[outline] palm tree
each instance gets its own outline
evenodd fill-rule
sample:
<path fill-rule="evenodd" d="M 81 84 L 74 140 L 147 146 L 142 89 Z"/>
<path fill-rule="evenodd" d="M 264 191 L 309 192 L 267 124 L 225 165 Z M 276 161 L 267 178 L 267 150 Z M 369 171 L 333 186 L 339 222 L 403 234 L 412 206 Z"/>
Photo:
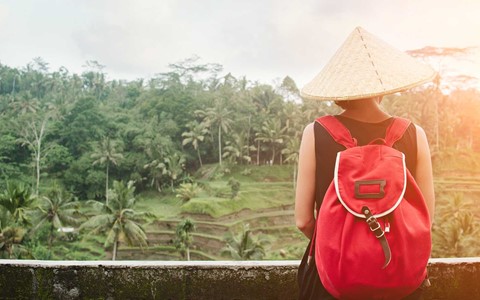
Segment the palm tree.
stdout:
<path fill-rule="evenodd" d="M 177 225 L 176 234 L 176 239 L 175 243 L 177 248 L 181 251 L 185 251 L 186 255 L 187 261 L 190 261 L 190 248 L 193 242 L 193 239 L 191 235 L 191 232 L 195 231 L 195 224 L 192 220 L 187 218 L 181 222 Z"/>
<path fill-rule="evenodd" d="M 222 165 L 222 132 L 228 132 L 233 122 L 231 115 L 234 113 L 226 107 L 224 103 L 219 100 L 217 100 L 214 107 L 208 108 L 205 111 L 201 110 L 194 111 L 198 116 L 203 117 L 203 122 L 206 126 L 204 127 L 217 126 L 218 130 L 218 142 L 219 160 L 219 164 Z"/>
<path fill-rule="evenodd" d="M 296 184 L 296 178 L 299 155 L 300 139 L 296 137 L 292 138 L 290 138 L 287 142 L 286 147 L 281 151 L 283 155 L 284 154 L 287 155 L 285 162 L 291 162 L 294 164 L 293 177 L 293 186 L 295 190 Z"/>
<path fill-rule="evenodd" d="M 472 214 L 467 214 L 456 220 L 440 225 L 433 230 L 433 242 L 434 240 L 433 254 L 437 257 L 454 257 L 477 256 L 479 255 L 478 251 L 479 243 L 477 236 L 478 236 L 478 225 L 475 221 Z"/>
<path fill-rule="evenodd" d="M 196 183 L 182 183 L 176 190 L 176 197 L 182 199 L 182 201 L 186 202 L 197 196 L 202 190 L 202 188 Z"/>
<path fill-rule="evenodd" d="M 151 187 L 155 186 L 156 190 L 159 192 L 161 191 L 161 186 L 163 174 L 163 168 L 162 168 L 164 165 L 160 160 L 156 159 L 144 165 L 144 169 L 147 169 L 149 172 L 148 177 L 151 178 L 150 185 Z"/>
<path fill-rule="evenodd" d="M 201 168 L 203 165 L 200 153 L 199 146 L 200 142 L 204 142 L 205 136 L 208 132 L 208 128 L 205 128 L 205 124 L 196 122 L 193 122 L 188 125 L 190 131 L 189 131 L 182 133 L 182 137 L 184 137 L 182 144 L 183 145 L 185 145 L 191 143 L 193 147 L 197 152 L 198 157 Z"/>
<path fill-rule="evenodd" d="M 247 133 L 243 132 L 239 134 L 235 133 L 231 136 L 232 140 L 226 142 L 226 146 L 224 148 L 223 158 L 230 158 L 234 161 L 238 160 L 240 163 L 243 162 L 249 163 L 251 161 L 250 152 L 255 150 L 255 146 L 248 145 Z"/>
<path fill-rule="evenodd" d="M 477 237 L 479 230 L 479 224 L 472 212 L 474 208 L 474 203 L 465 198 L 463 193 L 457 192 L 447 198 L 447 202 L 439 202 L 436 218 L 439 222 L 433 227 L 434 254 L 439 257 L 445 257 L 474 256 L 478 255 L 478 249 L 479 243 Z"/>
<path fill-rule="evenodd" d="M 252 121 L 252 127 L 253 131 L 257 133 L 261 131 L 263 124 L 264 120 L 266 120 L 270 118 L 270 116 L 267 112 L 263 111 L 259 111 L 256 116 Z M 256 141 L 256 146 L 252 147 L 256 149 L 256 164 L 260 166 L 260 153 L 263 147 L 261 143 L 261 140 L 257 139 L 254 139 L 255 143 Z"/>
<path fill-rule="evenodd" d="M 264 142 L 269 143 L 272 151 L 272 156 L 271 163 L 273 166 L 276 153 L 276 144 L 282 144 L 283 142 L 285 128 L 282 128 L 281 124 L 280 119 L 269 119 L 264 121 L 262 126 L 261 131 L 256 133 L 256 140 Z"/>
<path fill-rule="evenodd" d="M 283 103 L 282 97 L 273 90 L 271 86 L 262 84 L 255 86 L 252 90 L 252 99 L 253 103 L 256 107 L 257 112 L 266 112 L 275 114 L 282 105 Z"/>
<path fill-rule="evenodd" d="M 109 171 L 109 167 L 110 163 L 117 165 L 119 160 L 123 159 L 123 155 L 117 151 L 118 146 L 116 142 L 108 137 L 106 137 L 101 141 L 99 142 L 95 153 L 91 154 L 91 158 L 95 159 L 92 165 L 101 164 L 106 164 L 106 179 L 105 190 L 106 204 L 108 207 L 108 195 Z"/>
<path fill-rule="evenodd" d="M 34 233 L 43 223 L 48 222 L 50 225 L 48 244 L 50 250 L 53 241 L 55 229 L 60 229 L 66 226 L 71 225 L 75 226 L 81 223 L 79 208 L 79 203 L 73 199 L 73 196 L 61 189 L 56 188 L 47 196 L 42 197 L 35 213 L 35 216 L 37 220 L 37 224 L 33 230 Z"/>
<path fill-rule="evenodd" d="M 35 198 L 32 195 L 30 189 L 21 183 L 15 183 L 7 182 L 6 188 L 2 194 L 0 194 L 0 205 L 9 213 L 12 218 L 13 222 L 19 224 L 28 225 L 30 222 L 28 214 L 33 204 Z"/>
<path fill-rule="evenodd" d="M 147 177 L 150 179 L 150 186 L 155 186 L 158 191 L 161 191 L 162 179 L 165 175 L 165 166 L 164 158 L 173 152 L 174 146 L 172 140 L 167 136 L 163 136 L 156 132 L 154 124 L 148 124 L 147 128 L 143 134 L 135 139 L 135 143 L 144 151 L 149 162 L 144 165 L 144 169 L 148 170 L 149 173 Z"/>
<path fill-rule="evenodd" d="M 284 106 L 281 113 L 281 119 L 285 121 L 285 133 L 291 136 L 301 136 L 305 125 L 305 116 L 298 105 L 291 102 L 287 102 Z"/>
<path fill-rule="evenodd" d="M 88 87 L 89 91 L 91 91 L 95 96 L 97 100 L 100 100 L 103 91 L 106 83 L 105 80 L 105 74 L 102 72 L 105 66 L 94 60 L 86 61 L 86 65 L 82 66 L 87 69 L 82 75 L 84 81 L 84 85 Z"/>
<path fill-rule="evenodd" d="M 133 181 L 128 182 L 126 186 L 122 181 L 113 181 L 113 190 L 110 190 L 111 196 L 111 200 L 108 204 L 93 200 L 87 202 L 92 208 L 89 219 L 81 225 L 80 229 L 92 229 L 92 233 L 96 233 L 100 232 L 105 233 L 107 237 L 104 246 L 108 247 L 113 244 L 112 260 L 116 260 L 119 241 L 125 242 L 129 245 L 139 245 L 140 247 L 147 246 L 147 237 L 145 232 L 140 223 L 147 217 L 155 217 L 152 213 L 139 212 L 135 210 L 136 199 L 134 196 L 135 187 Z"/>
<path fill-rule="evenodd" d="M 295 82 L 290 76 L 285 76 L 287 77 L 284 77 L 281 83 L 276 89 L 275 91 L 281 95 L 284 99 L 288 103 L 300 102 L 301 98 L 300 96 L 300 92 Z"/>
<path fill-rule="evenodd" d="M 252 236 L 248 224 L 245 224 L 241 233 L 236 236 L 231 235 L 226 238 L 227 245 L 222 251 L 223 254 L 229 254 L 233 259 L 238 260 L 258 260 L 263 258 L 265 254 L 265 247 L 269 242 L 266 238 L 260 237 Z"/>
<path fill-rule="evenodd" d="M 162 176 L 166 176 L 169 178 L 170 184 L 172 191 L 174 191 L 174 183 L 177 181 L 184 171 L 185 163 L 185 158 L 177 152 L 166 154 L 163 158 L 154 160 L 148 164 L 143 167 L 149 169 L 152 177 L 152 185 L 155 180 L 157 183 L 157 189 L 160 190 L 160 185 L 159 180 Z"/>
<path fill-rule="evenodd" d="M 437 210 L 438 216 L 440 219 L 449 220 L 457 219 L 466 213 L 471 212 L 475 208 L 475 204 L 471 201 L 465 198 L 463 192 L 456 192 L 449 196 L 446 202 L 439 203 Z"/>
<path fill-rule="evenodd" d="M 22 245 L 23 239 L 26 233 L 26 226 L 30 225 L 30 214 L 34 199 L 29 188 L 20 183 L 13 183 L 7 182 L 6 190 L 0 195 L 0 258 L 21 258 L 28 254 L 28 250 Z"/>
<path fill-rule="evenodd" d="M 40 104 L 40 103 L 37 99 L 33 97 L 29 91 L 27 91 L 23 93 L 22 92 L 21 97 L 15 97 L 13 101 L 9 104 L 13 111 L 18 114 L 20 115 L 24 115 L 28 113 L 36 113 L 39 108 Z"/>
<path fill-rule="evenodd" d="M 25 256 L 23 255 L 28 254 L 28 250 L 22 244 L 23 239 L 26 233 L 26 229 L 13 223 L 8 223 L 3 215 L 0 219 L 0 258 L 12 259 L 13 258 L 20 258 L 20 256 Z"/>

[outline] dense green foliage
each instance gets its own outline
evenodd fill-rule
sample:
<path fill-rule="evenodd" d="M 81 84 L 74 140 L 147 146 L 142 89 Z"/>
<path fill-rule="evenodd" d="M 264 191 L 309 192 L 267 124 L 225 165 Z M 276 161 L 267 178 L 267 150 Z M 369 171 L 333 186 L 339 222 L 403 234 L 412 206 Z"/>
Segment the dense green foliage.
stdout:
<path fill-rule="evenodd" d="M 189 176 L 204 163 L 224 162 L 242 164 L 269 164 L 296 163 L 299 140 L 304 126 L 318 116 L 337 111 L 335 106 L 325 102 L 300 101 L 299 92 L 293 80 L 287 76 L 277 87 L 251 82 L 244 78 L 237 79 L 230 74 L 220 76 L 221 67 L 214 64 L 201 64 L 197 59 L 189 59 L 177 64 L 171 64 L 169 72 L 159 74 L 148 81 L 107 81 L 100 64 L 90 61 L 88 70 L 81 74 L 71 74 L 64 68 L 51 72 L 46 62 L 38 58 L 21 70 L 0 65 L 0 92 L 1 134 L 0 153 L 1 185 L 5 189 L 7 179 L 14 179 L 31 185 L 37 195 L 49 187 L 42 182 L 55 181 L 81 199 L 105 199 L 109 181 L 113 180 L 134 181 L 138 193 L 153 187 L 159 191 L 189 181 Z M 424 127 L 429 137 L 435 155 L 454 149 L 464 152 L 480 150 L 480 144 L 474 137 L 479 135 L 480 125 L 477 116 L 480 108 L 478 91 L 455 91 L 448 95 L 442 94 L 434 85 L 403 95 L 392 95 L 385 98 L 384 104 L 390 113 L 411 118 Z"/>
<path fill-rule="evenodd" d="M 142 79 L 133 81 L 109 80 L 98 62 L 88 62 L 86 71 L 74 75 L 64 68 L 54 71 L 49 70 L 48 63 L 38 58 L 23 68 L 13 68 L 0 64 L 0 248 L 2 257 L 31 257 L 44 258 L 59 257 L 68 251 L 57 247 L 54 254 L 49 248 L 59 245 L 74 247 L 90 244 L 90 250 L 103 244 L 107 249 L 113 245 L 115 257 L 118 241 L 133 245 L 147 246 L 147 236 L 138 217 L 142 210 L 155 213 L 157 218 L 199 213 L 220 217 L 246 207 L 264 209 L 284 204 L 271 198 L 293 197 L 299 142 L 305 125 L 321 115 L 338 112 L 338 108 L 330 102 L 319 102 L 302 100 L 294 80 L 287 76 L 275 86 L 254 82 L 223 73 L 220 65 L 204 64 L 194 58 L 170 65 L 168 72 L 158 74 L 147 81 Z M 474 176 L 478 175 L 480 142 L 476 137 L 480 135 L 480 93 L 476 90 L 455 90 L 448 94 L 439 92 L 439 77 L 436 82 L 406 94 L 396 94 L 385 97 L 383 104 L 391 114 L 410 118 L 425 129 L 431 145 L 436 176 L 447 176 L 451 173 Z M 438 255 L 460 255 L 474 242 L 461 236 L 476 233 L 477 224 L 472 213 L 460 212 L 459 222 L 448 226 L 441 222 L 434 240 L 453 243 L 457 250 L 438 250 Z M 105 234 L 101 240 L 94 241 L 76 232 L 69 235 L 57 231 L 67 226 L 77 226 L 83 222 L 82 229 L 92 227 Z M 269 172 L 288 172 L 288 182 L 268 182 Z M 458 203 L 448 204 L 451 194 L 440 197 L 444 204 L 437 218 L 452 218 L 443 208 Z M 140 203 L 134 208 L 136 195 L 165 200 Z M 88 199 L 99 210 L 94 213 L 85 205 Z M 267 184 L 275 189 L 255 188 L 255 184 Z M 467 189 L 465 197 L 456 195 L 454 199 L 472 198 Z M 271 167 L 252 170 L 253 165 L 267 165 Z M 189 249 L 189 239 L 182 247 Z M 116 188 L 109 187 L 115 180 Z"/>
<path fill-rule="evenodd" d="M 238 79 L 229 74 L 220 77 L 221 66 L 213 64 L 200 64 L 195 58 L 171 65 L 169 72 L 159 74 L 148 81 L 108 81 L 99 64 L 90 61 L 88 70 L 81 74 L 71 74 L 65 68 L 50 73 L 47 63 L 38 58 L 22 70 L 0 65 L 0 86 L 1 142 L 0 153 L 1 185 L 5 189 L 7 179 L 13 179 L 32 185 L 37 196 L 49 188 L 44 182 L 55 181 L 80 199 L 106 199 L 109 182 L 115 180 L 134 181 L 138 193 L 152 188 L 161 191 L 167 188 L 173 190 L 178 184 L 190 181 L 189 176 L 204 163 L 222 162 L 244 164 L 281 164 L 287 155 L 298 150 L 287 148 L 290 140 L 299 140 L 304 125 L 313 117 L 332 109 L 324 103 L 309 103 L 301 104 L 284 100 L 288 98 L 299 99 L 295 83 L 287 76 L 279 87 L 250 82 L 244 78 Z"/>

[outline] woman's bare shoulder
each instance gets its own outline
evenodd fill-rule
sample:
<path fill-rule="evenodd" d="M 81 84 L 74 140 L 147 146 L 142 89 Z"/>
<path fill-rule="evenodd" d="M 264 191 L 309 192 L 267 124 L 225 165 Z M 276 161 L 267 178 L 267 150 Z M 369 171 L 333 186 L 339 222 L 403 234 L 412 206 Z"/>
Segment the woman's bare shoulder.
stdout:
<path fill-rule="evenodd" d="M 416 124 L 415 124 L 417 140 L 417 147 L 419 147 L 419 149 L 426 146 L 428 147 L 428 143 L 426 134 L 423 128 L 420 126 Z"/>
<path fill-rule="evenodd" d="M 312 122 L 308 124 L 307 124 L 304 129 L 303 132 L 303 136 L 307 135 L 309 136 L 313 136 L 314 132 L 314 123 L 316 122 Z"/>

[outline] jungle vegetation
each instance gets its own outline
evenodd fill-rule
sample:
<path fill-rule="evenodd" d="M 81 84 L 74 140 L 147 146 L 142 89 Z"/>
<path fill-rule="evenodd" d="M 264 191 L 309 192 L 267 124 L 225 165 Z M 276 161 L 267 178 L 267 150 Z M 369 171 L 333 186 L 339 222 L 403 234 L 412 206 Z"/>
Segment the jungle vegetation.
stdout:
<path fill-rule="evenodd" d="M 166 195 L 185 205 L 199 195 L 222 197 L 232 202 L 242 200 L 242 190 L 249 188 L 240 178 L 249 176 L 258 166 L 285 168 L 288 172 L 289 189 L 293 192 L 299 143 L 304 126 L 319 116 L 339 112 L 333 103 L 309 101 L 301 98 L 295 81 L 288 75 L 271 85 L 233 76 L 216 63 L 204 63 L 196 57 L 168 65 L 169 69 L 150 78 L 130 81 L 109 79 L 102 64 L 90 60 L 81 74 L 71 73 L 65 68 L 50 70 L 48 63 L 38 57 L 21 69 L 0 64 L 0 253 L 3 258 L 37 258 L 92 259 L 82 254 L 82 246 L 101 256 L 106 248 L 116 254 L 118 243 L 138 247 L 148 247 L 148 235 L 143 225 L 163 216 L 154 215 L 144 204 L 140 210 L 136 200 L 142 195 L 160 199 Z M 438 207 L 434 232 L 434 256 L 459 256 L 478 255 L 480 251 L 477 238 L 480 211 L 474 203 L 479 193 L 480 113 L 480 90 L 458 88 L 445 93 L 439 87 L 443 79 L 440 74 L 433 83 L 415 89 L 409 93 L 385 96 L 383 105 L 392 114 L 409 118 L 425 129 L 431 146 L 436 180 Z M 91 238 L 76 249 L 49 250 L 63 239 L 62 247 L 68 247 L 69 235 L 61 233 L 68 227 L 79 228 L 82 234 Z M 177 247 L 190 256 L 189 250 L 194 241 L 189 234 L 196 224 L 188 219 L 177 231 Z M 224 245 L 231 253 L 243 236 L 249 236 L 252 230 L 246 229 L 237 236 L 235 232 L 225 239 Z M 207 186 L 199 178 L 225 181 L 224 193 L 210 193 Z M 238 258 L 242 250 L 238 250 L 231 258 Z M 235 173 L 231 173 L 235 166 L 243 166 Z M 265 253 L 265 249 L 259 247 L 255 253 Z"/>

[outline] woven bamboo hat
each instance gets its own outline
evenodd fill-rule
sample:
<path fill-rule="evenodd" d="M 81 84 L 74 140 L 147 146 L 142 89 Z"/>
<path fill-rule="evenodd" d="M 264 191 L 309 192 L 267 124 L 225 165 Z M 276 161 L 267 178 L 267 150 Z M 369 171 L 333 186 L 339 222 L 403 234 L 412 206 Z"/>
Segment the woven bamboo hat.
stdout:
<path fill-rule="evenodd" d="M 351 34 L 319 74 L 301 90 L 301 95 L 306 98 L 318 100 L 351 100 L 368 98 L 403 91 L 432 80 L 436 76 L 436 72 L 429 66 L 420 62 L 407 54 L 394 48 L 358 26 Z"/>

